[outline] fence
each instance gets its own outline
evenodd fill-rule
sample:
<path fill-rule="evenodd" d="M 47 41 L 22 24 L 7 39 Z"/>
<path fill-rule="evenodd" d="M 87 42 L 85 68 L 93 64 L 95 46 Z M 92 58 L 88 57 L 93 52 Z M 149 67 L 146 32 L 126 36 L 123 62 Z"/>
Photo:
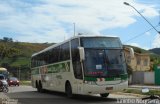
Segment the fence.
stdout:
<path fill-rule="evenodd" d="M 153 72 L 147 72 L 139 71 L 135 71 L 134 73 L 133 71 L 131 78 L 129 82 L 131 83 L 129 84 L 155 84 L 155 73 Z"/>

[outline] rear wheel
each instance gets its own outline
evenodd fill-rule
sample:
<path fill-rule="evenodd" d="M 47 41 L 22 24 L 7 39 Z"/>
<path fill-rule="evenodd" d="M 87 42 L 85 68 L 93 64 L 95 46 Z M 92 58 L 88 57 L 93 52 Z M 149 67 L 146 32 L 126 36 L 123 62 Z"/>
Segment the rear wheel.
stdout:
<path fill-rule="evenodd" d="M 73 96 L 72 92 L 72 88 L 69 82 L 67 82 L 65 88 L 65 92 L 68 98 L 72 98 Z"/>
<path fill-rule="evenodd" d="M 38 87 L 39 91 L 40 92 L 42 93 L 46 91 L 44 90 L 41 82 L 40 80 L 39 85 L 39 89 Z"/>
<path fill-rule="evenodd" d="M 109 93 L 103 93 L 105 94 L 100 94 L 101 97 L 104 98 L 109 96 Z"/>
<path fill-rule="evenodd" d="M 37 81 L 36 82 L 36 87 L 38 92 L 40 92 L 39 85 Z"/>

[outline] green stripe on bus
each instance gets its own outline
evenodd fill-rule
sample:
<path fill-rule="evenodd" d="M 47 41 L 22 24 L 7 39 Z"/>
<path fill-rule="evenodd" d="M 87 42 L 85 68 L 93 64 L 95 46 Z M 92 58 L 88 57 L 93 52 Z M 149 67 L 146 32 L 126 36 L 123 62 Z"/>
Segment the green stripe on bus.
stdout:
<path fill-rule="evenodd" d="M 123 74 L 125 75 L 121 75 L 120 77 L 117 77 L 105 78 L 105 81 L 109 81 L 118 80 L 127 80 L 128 76 L 127 74 Z"/>
<path fill-rule="evenodd" d="M 84 80 L 87 81 L 97 81 L 97 78 L 91 77 L 84 77 Z"/>
<path fill-rule="evenodd" d="M 120 80 L 127 80 L 128 76 L 127 74 L 123 74 L 125 75 L 121 75 L 120 77 L 117 77 L 105 78 L 105 81 L 109 81 Z M 97 78 L 91 77 L 84 77 L 84 80 L 87 81 L 97 81 Z"/>
<path fill-rule="evenodd" d="M 121 75 L 121 79 L 124 80 L 128 79 L 128 74 L 123 74 L 125 75 Z"/>
<path fill-rule="evenodd" d="M 112 78 L 105 78 L 105 81 L 111 81 L 115 80 L 115 77 L 110 77 Z"/>

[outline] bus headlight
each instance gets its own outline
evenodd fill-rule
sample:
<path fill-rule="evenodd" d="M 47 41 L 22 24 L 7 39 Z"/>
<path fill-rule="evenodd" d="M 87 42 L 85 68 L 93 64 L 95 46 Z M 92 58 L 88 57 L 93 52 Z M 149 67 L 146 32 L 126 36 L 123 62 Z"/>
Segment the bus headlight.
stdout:
<path fill-rule="evenodd" d="M 94 81 L 85 81 L 86 84 L 92 85 L 96 85 L 96 82 Z"/>

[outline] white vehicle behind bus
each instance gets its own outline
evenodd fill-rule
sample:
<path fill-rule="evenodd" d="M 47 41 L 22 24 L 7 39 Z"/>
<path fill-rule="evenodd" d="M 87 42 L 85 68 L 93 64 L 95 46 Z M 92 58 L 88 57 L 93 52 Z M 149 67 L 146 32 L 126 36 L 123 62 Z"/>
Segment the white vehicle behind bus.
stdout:
<path fill-rule="evenodd" d="M 6 68 L 0 67 L 0 74 L 3 74 L 5 78 L 5 79 L 9 79 L 8 78 L 9 73 Z"/>
<path fill-rule="evenodd" d="M 122 43 L 118 37 L 96 36 L 85 36 L 79 35 L 65 41 L 61 43 L 53 45 L 39 52 L 32 55 L 31 62 L 31 70 L 32 74 L 31 76 L 32 82 L 32 86 L 36 88 L 39 92 L 43 92 L 45 88 L 47 90 L 65 92 L 68 97 L 72 97 L 73 94 L 80 94 L 84 95 L 99 94 L 103 97 L 106 97 L 112 92 L 120 91 L 128 87 L 128 77 L 127 72 L 124 52 Z M 134 57 L 134 50 L 130 49 L 131 58 Z"/>

